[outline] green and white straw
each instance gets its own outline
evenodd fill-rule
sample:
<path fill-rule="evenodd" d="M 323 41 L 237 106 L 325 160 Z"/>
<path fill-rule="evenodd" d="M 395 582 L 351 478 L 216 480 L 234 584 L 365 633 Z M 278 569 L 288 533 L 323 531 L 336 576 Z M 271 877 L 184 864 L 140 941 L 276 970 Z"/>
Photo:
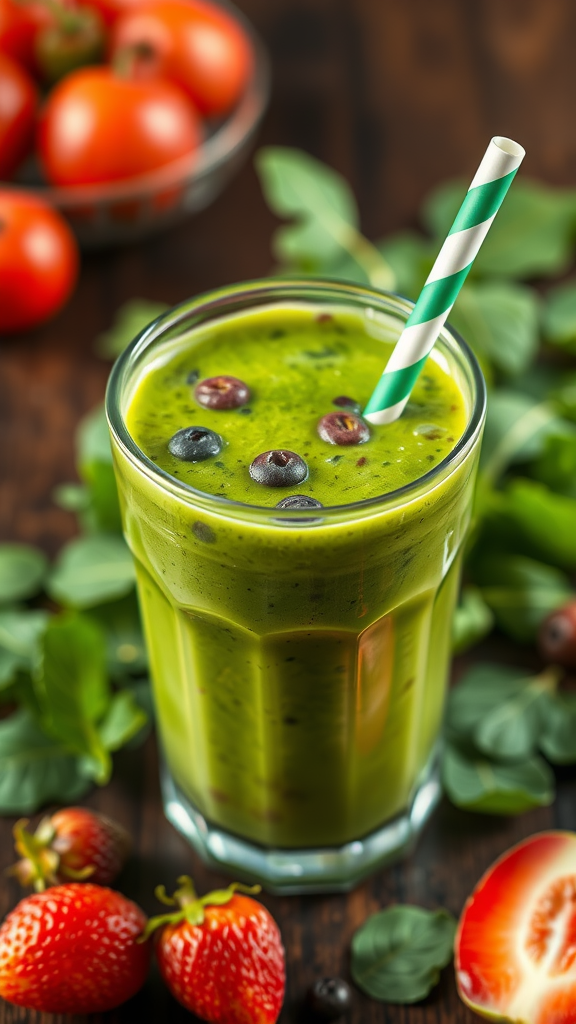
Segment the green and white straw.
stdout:
<path fill-rule="evenodd" d="M 401 414 L 408 400 L 415 382 L 434 345 L 518 169 L 525 155 L 523 147 L 510 139 L 497 136 L 492 139 L 419 297 L 398 340 L 391 357 L 363 413 L 366 419 L 375 424 L 387 424 L 396 420 Z"/>

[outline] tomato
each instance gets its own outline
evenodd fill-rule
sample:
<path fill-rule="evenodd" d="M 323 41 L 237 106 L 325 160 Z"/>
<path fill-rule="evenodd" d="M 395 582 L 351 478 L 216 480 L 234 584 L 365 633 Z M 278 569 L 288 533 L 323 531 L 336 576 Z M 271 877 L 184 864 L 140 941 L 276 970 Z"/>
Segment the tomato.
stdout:
<path fill-rule="evenodd" d="M 86 5 L 97 10 L 106 24 L 111 25 L 122 15 L 133 11 L 142 5 L 143 0 L 82 0 Z"/>
<path fill-rule="evenodd" d="M 32 80 L 21 66 L 0 51 L 0 177 L 10 176 L 29 149 L 32 143 L 37 99 L 37 90 Z"/>
<path fill-rule="evenodd" d="M 0 0 L 0 50 L 32 71 L 35 67 L 35 59 L 34 50 L 36 36 L 40 28 L 51 23 L 52 19 L 48 7 L 44 4 L 28 0 Z"/>
<path fill-rule="evenodd" d="M 58 185 L 81 184 L 122 180 L 149 172 L 195 151 L 200 141 L 200 131 L 198 119 L 186 96 L 172 83 L 157 79 L 133 80 L 118 76 L 111 68 L 93 67 L 74 72 L 59 83 L 48 98 L 39 127 L 38 144 L 40 158 L 48 181 Z"/>
<path fill-rule="evenodd" d="M 162 76 L 173 80 L 188 93 L 200 112 L 208 116 L 222 115 L 232 107 L 244 90 L 252 72 L 253 58 L 252 47 L 243 29 L 230 15 L 216 6 L 199 0 L 148 0 L 138 10 L 119 19 L 112 32 L 112 53 L 135 47 L 146 49 L 152 53 L 157 72 Z"/>
<path fill-rule="evenodd" d="M 27 192 L 9 189 L 0 189 L 0 333 L 20 331 L 38 325 L 56 313 L 70 296 L 77 278 L 79 260 L 76 242 L 69 227 L 61 215 L 48 204 Z"/>

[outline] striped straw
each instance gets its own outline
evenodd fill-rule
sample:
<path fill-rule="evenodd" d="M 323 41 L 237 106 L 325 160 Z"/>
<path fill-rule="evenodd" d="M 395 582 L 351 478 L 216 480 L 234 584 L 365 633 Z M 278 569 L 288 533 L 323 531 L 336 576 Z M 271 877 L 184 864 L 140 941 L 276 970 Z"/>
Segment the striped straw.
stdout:
<path fill-rule="evenodd" d="M 525 154 L 523 147 L 509 139 L 497 136 L 492 139 L 426 282 L 400 336 L 389 361 L 364 411 L 364 417 L 374 424 L 386 424 L 395 421 L 404 409 L 416 380 L 430 352 L 434 345 Z"/>

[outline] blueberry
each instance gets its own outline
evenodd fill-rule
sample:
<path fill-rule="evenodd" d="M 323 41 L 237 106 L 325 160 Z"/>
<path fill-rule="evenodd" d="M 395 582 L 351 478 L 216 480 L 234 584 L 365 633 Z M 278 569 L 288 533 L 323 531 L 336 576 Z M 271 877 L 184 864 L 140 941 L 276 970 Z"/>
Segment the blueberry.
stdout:
<path fill-rule="evenodd" d="M 220 453 L 223 447 L 223 439 L 213 431 L 207 428 L 199 426 L 189 426 L 176 432 L 168 443 L 168 449 L 173 456 L 184 461 L 195 462 L 203 461 Z"/>
<path fill-rule="evenodd" d="M 314 1014 L 322 1020 L 329 1021 L 336 1020 L 349 1011 L 352 1003 L 352 994 L 349 985 L 343 980 L 339 978 L 323 978 L 316 981 L 307 992 L 307 1003 Z"/>
<path fill-rule="evenodd" d="M 300 509 L 319 508 L 323 507 L 322 503 L 311 497 L 302 495 L 292 495 L 282 499 L 276 506 L 276 508 L 283 509 Z"/>
<path fill-rule="evenodd" d="M 199 404 L 207 408 L 220 410 L 225 409 L 235 409 L 245 404 L 250 398 L 250 390 L 244 382 L 234 377 L 223 375 L 205 379 L 196 385 L 194 395 Z"/>
<path fill-rule="evenodd" d="M 303 482 L 308 477 L 308 467 L 304 460 L 296 453 L 286 450 L 272 450 L 258 455 L 253 461 L 249 468 L 250 475 L 254 481 L 267 486 L 278 487 L 289 486 Z"/>
<path fill-rule="evenodd" d="M 361 404 L 349 396 L 341 395 L 332 399 L 332 404 L 336 406 L 358 414 L 361 412 Z"/>
<path fill-rule="evenodd" d="M 321 439 L 335 445 L 344 446 L 359 444 L 368 441 L 370 437 L 370 431 L 367 424 L 358 416 L 351 412 L 343 412 L 326 413 L 319 421 L 317 429 Z"/>

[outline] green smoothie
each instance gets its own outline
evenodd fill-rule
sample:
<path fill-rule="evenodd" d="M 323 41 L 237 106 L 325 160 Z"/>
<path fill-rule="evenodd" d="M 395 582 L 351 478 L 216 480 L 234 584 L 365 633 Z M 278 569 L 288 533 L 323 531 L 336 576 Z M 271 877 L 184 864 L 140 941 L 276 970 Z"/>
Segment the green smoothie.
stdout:
<path fill-rule="evenodd" d="M 134 554 L 163 748 L 173 782 L 209 832 L 214 828 L 267 848 L 301 850 L 340 847 L 368 835 L 406 814 L 433 761 L 444 702 L 452 613 L 458 582 L 459 558 L 469 519 L 482 416 L 475 407 L 469 372 L 454 340 L 442 341 L 427 362 L 401 419 L 390 426 L 373 427 L 361 444 L 338 445 L 318 436 L 320 418 L 340 410 L 358 416 L 386 363 L 406 316 L 398 301 L 351 288 L 349 301 L 338 302 L 339 286 L 325 286 L 326 300 L 295 301 L 288 288 L 269 286 L 268 302 L 256 304 L 248 291 L 243 306 L 189 313 L 126 357 L 113 383 L 121 415 L 111 414 L 113 444 L 127 540 Z M 295 485 L 268 486 L 253 479 L 248 469 L 257 456 L 270 450 L 290 450 L 305 462 L 306 477 Z M 245 383 L 250 397 L 234 409 L 207 408 L 196 398 L 198 383 L 225 373 Z M 170 454 L 170 439 L 189 426 L 207 428 L 222 440 L 218 452 L 194 462 Z M 284 497 L 299 494 L 323 506 L 295 512 L 275 508 Z"/>

